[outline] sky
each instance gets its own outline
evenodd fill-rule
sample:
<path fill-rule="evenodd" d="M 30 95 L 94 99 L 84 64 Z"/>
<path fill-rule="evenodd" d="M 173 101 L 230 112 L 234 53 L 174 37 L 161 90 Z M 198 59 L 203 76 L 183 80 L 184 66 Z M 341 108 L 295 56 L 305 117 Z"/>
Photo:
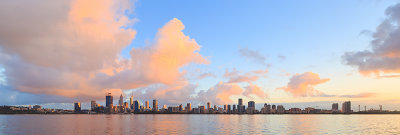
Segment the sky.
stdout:
<path fill-rule="evenodd" d="M 195 106 L 210 102 L 217 105 L 236 104 L 238 98 L 259 103 L 273 103 L 291 106 L 322 106 L 329 109 L 331 103 L 351 100 L 354 109 L 359 105 L 377 109 L 381 105 L 390 110 L 400 110 L 400 28 L 400 1 L 361 0 L 349 1 L 318 1 L 314 0 L 300 1 L 232 1 L 228 0 L 214 1 L 209 0 L 203 1 L 107 0 L 101 3 L 94 0 L 73 0 L 69 1 L 49 0 L 36 1 L 32 0 L 20 1 L 2 0 L 0 7 L 0 105 L 19 105 L 40 104 L 55 108 L 72 108 L 73 102 L 83 102 L 87 107 L 89 100 L 95 100 L 104 105 L 105 93 L 112 92 L 115 98 L 122 94 L 126 97 L 132 96 L 143 103 L 147 100 L 158 99 L 160 104 L 175 105 L 191 103 Z"/>

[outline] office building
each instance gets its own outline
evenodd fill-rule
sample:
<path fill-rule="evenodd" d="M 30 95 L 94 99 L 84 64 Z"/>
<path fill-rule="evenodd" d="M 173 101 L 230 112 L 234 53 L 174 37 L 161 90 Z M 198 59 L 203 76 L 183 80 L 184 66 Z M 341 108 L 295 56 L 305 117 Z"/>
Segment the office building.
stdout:
<path fill-rule="evenodd" d="M 332 111 L 338 111 L 338 103 L 333 103 L 332 106 Z"/>
<path fill-rule="evenodd" d="M 124 105 L 123 96 L 121 93 L 119 101 L 119 106 L 123 106 Z"/>
<path fill-rule="evenodd" d="M 276 105 L 272 105 L 272 109 L 275 110 L 276 110 Z"/>
<path fill-rule="evenodd" d="M 81 103 L 80 102 L 76 102 L 75 104 L 74 102 L 74 112 L 81 112 Z"/>
<path fill-rule="evenodd" d="M 134 108 L 134 103 L 133 105 L 134 100 L 133 102 L 133 96 L 131 96 L 130 99 L 130 109 L 133 110 Z"/>
<path fill-rule="evenodd" d="M 135 107 L 134 111 L 137 112 L 135 111 L 140 111 L 140 104 L 138 100 L 135 100 L 134 103 L 134 107 Z"/>
<path fill-rule="evenodd" d="M 284 113 L 285 112 L 285 108 L 281 105 L 278 105 L 277 108 L 277 113 Z"/>
<path fill-rule="evenodd" d="M 207 110 L 210 110 L 211 106 L 210 102 L 207 102 Z"/>
<path fill-rule="evenodd" d="M 186 110 L 187 112 L 191 112 L 192 110 L 191 103 L 187 103 Z"/>
<path fill-rule="evenodd" d="M 150 109 L 149 105 L 149 101 L 145 101 L 145 109 Z"/>
<path fill-rule="evenodd" d="M 342 103 L 342 113 L 351 113 L 352 112 L 351 109 L 351 102 L 349 101 L 345 101 L 347 102 Z"/>
<path fill-rule="evenodd" d="M 96 101 L 92 100 L 91 103 L 91 109 L 92 111 L 96 109 L 95 108 L 97 107 L 97 105 Z"/>
<path fill-rule="evenodd" d="M 231 105 L 227 105 L 227 113 L 231 113 Z"/>
<path fill-rule="evenodd" d="M 153 102 L 153 111 L 158 111 L 158 100 L 154 99 Z"/>
<path fill-rule="evenodd" d="M 113 95 L 112 97 L 111 93 L 107 93 L 106 96 L 106 107 L 108 108 L 112 108 L 113 106 Z"/>
<path fill-rule="evenodd" d="M 243 101 L 242 98 L 239 98 L 238 101 L 238 105 L 243 105 Z"/>
<path fill-rule="evenodd" d="M 179 106 L 179 111 L 183 111 L 183 105 L 181 103 Z"/>
<path fill-rule="evenodd" d="M 249 101 L 248 104 L 247 113 L 255 113 L 255 102 L 253 101 Z"/>

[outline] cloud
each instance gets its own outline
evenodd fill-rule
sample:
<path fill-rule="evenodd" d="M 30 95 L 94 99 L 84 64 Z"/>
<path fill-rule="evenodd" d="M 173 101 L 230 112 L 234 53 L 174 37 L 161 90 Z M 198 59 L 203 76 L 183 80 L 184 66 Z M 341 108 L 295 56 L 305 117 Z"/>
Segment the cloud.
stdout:
<path fill-rule="evenodd" d="M 249 83 L 257 81 L 260 77 L 266 77 L 266 75 L 269 71 L 268 69 L 258 70 L 251 71 L 243 74 L 238 71 L 234 68 L 233 67 L 232 71 L 226 69 L 224 75 L 225 78 L 228 78 L 228 83 L 238 83 L 245 82 Z"/>
<path fill-rule="evenodd" d="M 202 79 L 206 78 L 211 77 L 215 78 L 217 76 L 215 74 L 208 72 L 207 73 L 203 73 L 198 76 L 197 79 Z"/>
<path fill-rule="evenodd" d="M 258 97 L 262 98 L 262 99 L 267 97 L 267 95 L 259 86 L 252 84 L 248 85 L 250 86 L 245 87 L 245 91 L 244 91 L 243 95 L 248 97 L 255 98 L 250 96 L 252 95 L 256 95 Z"/>
<path fill-rule="evenodd" d="M 207 64 L 210 62 L 199 53 L 200 47 L 195 40 L 185 35 L 182 31 L 184 26 L 180 20 L 174 18 L 161 28 L 159 29 L 154 43 L 142 48 L 135 48 L 130 52 L 131 58 L 126 66 L 119 72 L 112 76 L 98 74 L 98 76 L 94 82 L 101 84 L 108 84 L 103 87 L 121 88 L 124 89 L 129 89 L 148 86 L 148 85 L 160 83 L 166 85 L 175 85 L 175 83 L 186 80 L 184 77 L 186 71 L 179 71 L 180 68 L 193 63 L 198 64 Z"/>
<path fill-rule="evenodd" d="M 343 95 L 339 97 L 355 98 L 367 98 L 374 97 L 378 95 L 377 93 L 358 93 L 360 94 L 352 95 Z"/>
<path fill-rule="evenodd" d="M 346 52 L 342 57 L 344 64 L 352 66 L 357 67 L 359 72 L 364 75 L 374 74 L 378 76 L 382 74 L 389 73 L 400 73 L 400 28 L 398 27 L 400 24 L 400 3 L 393 6 L 387 8 L 385 13 L 387 17 L 381 24 L 377 26 L 376 31 L 372 35 L 373 39 L 370 43 L 371 50 L 366 50 L 354 52 Z"/>
<path fill-rule="evenodd" d="M 248 48 L 240 48 L 239 50 L 240 56 L 241 56 L 245 58 L 253 61 L 257 63 L 257 64 L 266 65 L 266 62 L 265 64 L 266 57 L 258 52 L 258 51 L 249 50 Z"/>
<path fill-rule="evenodd" d="M 325 78 L 323 79 L 319 77 L 320 76 L 316 73 L 310 72 L 306 72 L 302 74 L 297 74 L 292 76 L 289 81 L 289 82 L 286 87 L 279 88 L 277 89 L 281 89 L 287 92 L 292 94 L 293 96 L 298 97 L 312 96 L 319 95 L 323 95 L 323 93 L 315 89 L 314 88 L 315 85 L 321 84 L 326 82 L 330 80 L 331 79 Z"/>
<path fill-rule="evenodd" d="M 231 96 L 236 95 L 240 95 L 242 94 L 244 90 L 237 84 L 233 83 L 229 83 L 219 82 L 218 84 L 206 91 L 200 91 L 197 95 L 197 100 L 204 102 L 211 102 L 214 104 L 219 104 L 219 105 L 231 103 L 233 102 L 231 98 Z"/>
<path fill-rule="evenodd" d="M 54 1 L 50 0 L 42 1 L 0 1 L 0 16 L 1 20 L 0 25 L 0 64 L 4 67 L 7 84 L 21 92 L 37 94 L 54 95 L 83 100 L 94 99 L 103 99 L 106 92 L 111 92 L 117 95 L 128 89 L 142 88 L 158 85 L 161 87 L 142 91 L 153 98 L 158 98 L 168 100 L 172 97 L 180 97 L 171 95 L 179 95 L 192 85 L 186 84 L 185 71 L 180 68 L 193 63 L 202 64 L 209 64 L 208 60 L 199 53 L 200 47 L 195 40 L 185 35 L 182 31 L 184 27 L 183 23 L 175 18 L 170 21 L 158 31 L 153 43 L 141 48 L 133 48 L 130 53 L 131 59 L 124 59 L 119 56 L 121 51 L 133 40 L 136 34 L 135 30 L 129 28 L 137 19 L 128 17 L 134 5 L 128 0 L 107 0 L 100 3 L 94 0 Z"/>

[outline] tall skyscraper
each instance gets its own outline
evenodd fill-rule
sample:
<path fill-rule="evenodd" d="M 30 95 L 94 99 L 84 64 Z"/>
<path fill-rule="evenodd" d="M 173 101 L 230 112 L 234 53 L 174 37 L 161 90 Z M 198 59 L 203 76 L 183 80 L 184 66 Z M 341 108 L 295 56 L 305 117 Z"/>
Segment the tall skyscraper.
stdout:
<path fill-rule="evenodd" d="M 332 111 L 338 111 L 338 103 L 333 103 L 332 106 Z"/>
<path fill-rule="evenodd" d="M 227 113 L 231 113 L 231 105 L 227 105 Z"/>
<path fill-rule="evenodd" d="M 81 103 L 80 102 L 76 102 L 75 104 L 74 102 L 74 112 L 80 112 L 81 110 Z"/>
<path fill-rule="evenodd" d="M 224 108 L 224 110 L 227 111 L 227 105 L 225 103 Z"/>
<path fill-rule="evenodd" d="M 233 113 L 237 112 L 236 106 L 235 103 L 232 107 L 232 111 Z"/>
<path fill-rule="evenodd" d="M 345 101 L 347 102 L 342 103 L 342 112 L 345 113 L 351 113 L 351 102 L 349 101 Z"/>
<path fill-rule="evenodd" d="M 145 109 L 149 109 L 150 108 L 149 105 L 149 101 L 145 101 Z"/>
<path fill-rule="evenodd" d="M 179 106 L 179 111 L 183 111 L 183 105 L 181 103 Z"/>
<path fill-rule="evenodd" d="M 134 103 L 133 98 L 133 96 L 131 96 L 130 99 L 130 109 L 133 110 L 134 108 L 133 101 Z"/>
<path fill-rule="evenodd" d="M 138 100 L 135 100 L 134 102 L 135 110 L 134 108 L 135 112 L 137 111 L 140 111 L 140 104 Z"/>
<path fill-rule="evenodd" d="M 211 106 L 210 102 L 207 102 L 207 110 L 209 111 L 211 107 Z"/>
<path fill-rule="evenodd" d="M 119 106 L 122 106 L 120 107 L 124 106 L 123 95 L 121 93 L 119 101 Z"/>
<path fill-rule="evenodd" d="M 272 109 L 275 110 L 276 110 L 276 105 L 272 105 Z"/>
<path fill-rule="evenodd" d="M 244 99 L 240 98 L 238 100 L 238 105 L 243 105 L 243 100 Z"/>
<path fill-rule="evenodd" d="M 112 108 L 113 106 L 113 95 L 112 97 L 111 93 L 107 93 L 106 96 L 106 107 L 108 108 Z"/>
<path fill-rule="evenodd" d="M 158 100 L 154 99 L 153 102 L 153 111 L 158 111 Z"/>
<path fill-rule="evenodd" d="M 255 108 L 255 102 L 253 101 L 249 101 L 248 104 L 248 108 L 252 107 Z"/>
<path fill-rule="evenodd" d="M 97 105 L 96 101 L 92 100 L 91 103 L 91 109 L 92 111 L 96 109 L 95 108 L 97 107 Z"/>
<path fill-rule="evenodd" d="M 192 103 L 187 103 L 186 110 L 187 112 L 191 112 L 192 109 L 191 104 Z"/>

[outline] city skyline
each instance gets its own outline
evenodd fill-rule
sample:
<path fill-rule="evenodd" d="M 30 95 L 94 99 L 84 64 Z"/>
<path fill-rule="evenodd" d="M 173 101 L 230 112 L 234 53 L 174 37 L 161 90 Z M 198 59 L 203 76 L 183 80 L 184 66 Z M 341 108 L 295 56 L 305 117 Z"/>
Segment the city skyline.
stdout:
<path fill-rule="evenodd" d="M 338 109 L 342 110 L 342 101 L 352 101 L 351 108 L 359 108 L 365 106 L 376 109 L 382 105 L 387 110 L 400 110 L 400 81 L 400 57 L 399 27 L 400 1 L 328 1 L 304 2 L 294 1 L 289 4 L 281 2 L 265 1 L 242 2 L 236 1 L 207 1 L 203 2 L 193 1 L 156 2 L 137 0 L 110 0 L 97 4 L 95 0 L 51 1 L 53 0 L 18 2 L 7 1 L 0 1 L 0 47 L 0 105 L 39 105 L 51 108 L 71 109 L 75 107 L 74 102 L 81 102 L 80 106 L 85 109 L 94 103 L 104 106 L 136 103 L 151 109 L 156 98 L 161 109 L 165 105 L 177 105 L 189 103 L 194 107 L 201 106 L 214 108 L 206 104 L 226 105 L 234 103 L 240 98 L 246 101 L 254 101 L 256 110 L 268 103 L 305 108 L 309 106 L 324 108 L 329 108 L 334 103 L 338 103 Z M 106 93 L 113 93 L 115 97 L 110 97 L 103 102 Z M 134 95 L 134 100 L 129 98 Z"/>

